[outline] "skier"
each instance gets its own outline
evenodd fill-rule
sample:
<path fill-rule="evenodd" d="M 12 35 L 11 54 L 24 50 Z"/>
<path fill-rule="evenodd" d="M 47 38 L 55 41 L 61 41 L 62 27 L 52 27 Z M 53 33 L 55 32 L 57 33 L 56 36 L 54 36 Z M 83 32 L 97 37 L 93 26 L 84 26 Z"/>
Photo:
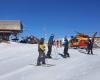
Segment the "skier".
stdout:
<path fill-rule="evenodd" d="M 48 51 L 46 57 L 47 58 L 53 58 L 51 57 L 52 47 L 54 43 L 54 35 L 52 34 L 49 39 L 48 44 Z"/>
<path fill-rule="evenodd" d="M 62 40 L 60 40 L 60 47 L 62 47 Z"/>
<path fill-rule="evenodd" d="M 59 48 L 60 44 L 59 40 L 57 40 L 56 43 L 56 47 Z"/>
<path fill-rule="evenodd" d="M 64 41 L 64 45 L 63 43 L 64 47 L 64 58 L 69 57 L 70 57 L 68 51 L 69 43 L 67 38 L 65 36 Z"/>
<path fill-rule="evenodd" d="M 38 45 L 38 49 L 39 55 L 37 61 L 37 66 L 41 65 L 41 63 L 42 61 L 42 64 L 46 64 L 45 61 L 45 47 L 44 42 L 44 38 L 41 38 Z"/>
<path fill-rule="evenodd" d="M 87 49 L 87 51 L 88 53 L 86 54 L 90 54 L 90 51 L 92 55 L 93 53 L 93 51 L 92 51 L 94 40 L 90 40 L 88 37 Z"/>

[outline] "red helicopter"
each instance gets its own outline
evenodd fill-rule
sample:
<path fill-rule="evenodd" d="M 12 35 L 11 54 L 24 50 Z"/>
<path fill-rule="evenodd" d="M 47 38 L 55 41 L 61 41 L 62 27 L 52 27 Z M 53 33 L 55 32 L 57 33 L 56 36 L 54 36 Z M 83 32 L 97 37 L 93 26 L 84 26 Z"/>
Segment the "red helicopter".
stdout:
<path fill-rule="evenodd" d="M 88 37 L 89 38 L 91 38 L 94 42 L 95 37 L 97 33 L 97 32 L 94 33 L 92 37 L 88 36 L 88 35 L 77 32 L 77 35 L 75 37 L 71 37 L 70 42 L 70 47 L 82 48 L 86 48 L 87 44 Z"/>

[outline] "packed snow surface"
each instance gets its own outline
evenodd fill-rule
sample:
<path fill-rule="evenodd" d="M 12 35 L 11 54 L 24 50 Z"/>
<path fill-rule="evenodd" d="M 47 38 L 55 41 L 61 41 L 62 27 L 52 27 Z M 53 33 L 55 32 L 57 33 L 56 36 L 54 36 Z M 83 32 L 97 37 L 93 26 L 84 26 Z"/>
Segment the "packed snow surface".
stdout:
<path fill-rule="evenodd" d="M 49 67 L 41 66 L 35 66 L 37 61 L 38 53 L 38 47 L 37 45 L 29 44 L 11 43 L 1 43 L 0 46 L 0 80 L 100 80 L 100 49 L 93 49 L 94 55 L 90 55 L 84 54 L 87 52 L 83 49 L 69 49 L 70 58 L 63 58 L 59 55 L 58 55 L 59 53 L 63 54 L 63 47 L 59 48 L 57 48 L 53 46 L 52 57 L 54 58 L 50 59 L 46 59 L 46 63 L 54 65 L 54 66 Z M 47 53 L 47 48 L 46 51 Z"/>

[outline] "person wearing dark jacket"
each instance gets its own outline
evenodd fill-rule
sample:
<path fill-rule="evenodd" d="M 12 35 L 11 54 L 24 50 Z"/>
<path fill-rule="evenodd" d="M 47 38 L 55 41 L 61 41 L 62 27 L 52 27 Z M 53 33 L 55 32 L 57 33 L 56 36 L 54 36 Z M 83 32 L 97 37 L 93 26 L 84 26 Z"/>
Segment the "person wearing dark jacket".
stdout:
<path fill-rule="evenodd" d="M 45 61 L 45 47 L 44 42 L 44 38 L 41 38 L 40 42 L 39 40 L 38 49 L 39 55 L 37 61 L 37 66 L 41 65 L 41 63 L 42 61 L 42 64 L 46 64 Z"/>
<path fill-rule="evenodd" d="M 88 39 L 87 47 L 87 51 L 88 53 L 87 54 L 93 54 L 93 51 L 92 51 L 94 40 L 92 40 Z M 90 53 L 90 52 L 91 52 L 92 53 Z"/>
<path fill-rule="evenodd" d="M 48 42 L 48 51 L 46 57 L 47 58 L 53 58 L 51 57 L 52 47 L 54 43 L 54 35 L 51 35 Z"/>
<path fill-rule="evenodd" d="M 69 57 L 70 57 L 68 51 L 69 43 L 67 38 L 65 36 L 64 42 L 63 46 L 64 44 L 64 58 Z"/>

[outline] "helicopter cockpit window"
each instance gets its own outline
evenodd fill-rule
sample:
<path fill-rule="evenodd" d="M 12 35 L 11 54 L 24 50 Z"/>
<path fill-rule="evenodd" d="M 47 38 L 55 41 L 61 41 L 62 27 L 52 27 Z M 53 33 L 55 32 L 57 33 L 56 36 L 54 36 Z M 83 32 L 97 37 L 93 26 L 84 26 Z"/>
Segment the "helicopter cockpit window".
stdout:
<path fill-rule="evenodd" d="M 78 42 L 78 39 L 76 39 L 76 42 Z"/>

